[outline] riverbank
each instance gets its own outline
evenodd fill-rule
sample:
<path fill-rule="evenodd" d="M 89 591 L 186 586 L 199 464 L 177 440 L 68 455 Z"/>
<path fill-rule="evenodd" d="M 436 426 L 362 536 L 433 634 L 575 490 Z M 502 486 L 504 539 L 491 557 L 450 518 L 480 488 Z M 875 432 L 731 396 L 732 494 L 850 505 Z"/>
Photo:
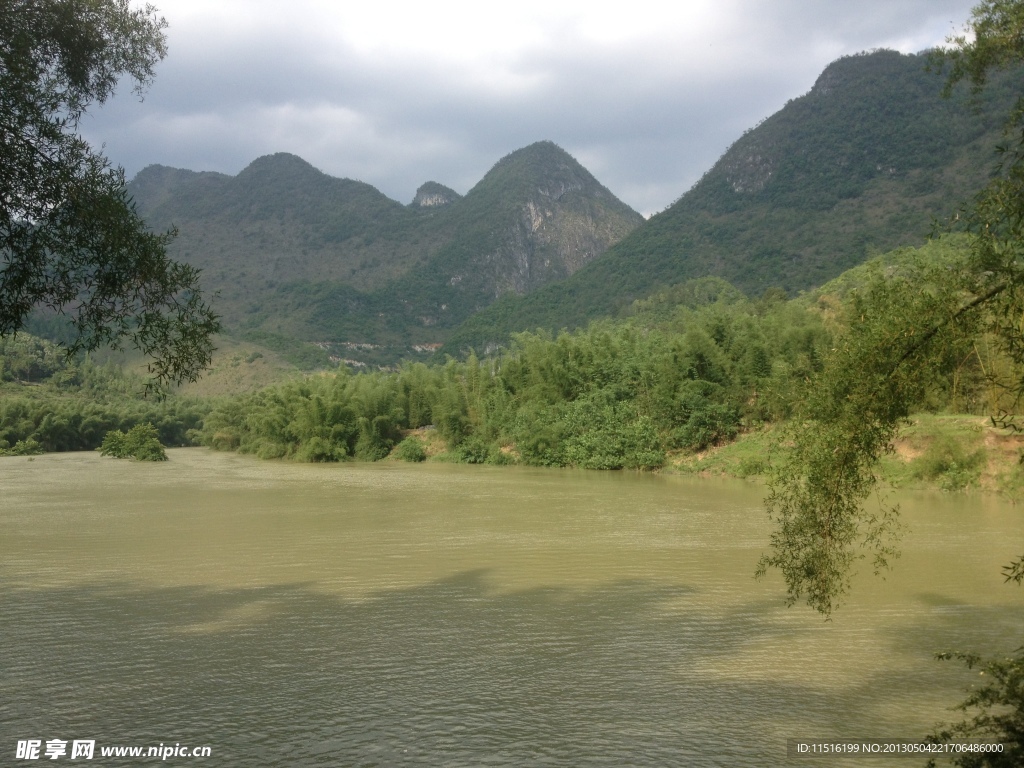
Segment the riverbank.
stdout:
<path fill-rule="evenodd" d="M 1020 463 L 1024 451 L 1024 435 L 994 427 L 987 417 L 968 414 L 938 414 L 924 413 L 915 415 L 894 444 L 894 451 L 880 461 L 880 476 L 884 486 L 906 490 L 929 489 L 951 492 L 976 492 L 1001 494 L 1011 501 L 1024 500 L 1024 469 Z M 660 473 L 667 474 L 738 478 L 758 482 L 767 475 L 775 442 L 776 425 L 740 434 L 735 440 L 697 452 L 677 451 L 670 454 Z M 422 445 L 424 461 L 466 464 L 464 458 L 449 450 L 443 438 L 432 427 L 407 431 Z M 511 463 L 517 463 L 518 456 L 514 446 L 502 448 Z M 402 460 L 397 450 L 388 458 Z"/>
<path fill-rule="evenodd" d="M 911 424 L 902 430 L 891 454 L 882 458 L 879 473 L 884 484 L 892 488 L 915 489 L 930 488 L 953 492 L 976 491 L 1002 494 L 1012 500 L 1024 499 L 1024 470 L 1020 464 L 1024 451 L 1024 435 L 994 427 L 987 417 L 964 414 L 925 414 L 913 415 Z M 773 427 L 741 434 L 735 441 L 696 453 L 681 453 L 670 456 L 663 472 L 746 478 L 762 478 L 768 469 L 773 443 Z"/>

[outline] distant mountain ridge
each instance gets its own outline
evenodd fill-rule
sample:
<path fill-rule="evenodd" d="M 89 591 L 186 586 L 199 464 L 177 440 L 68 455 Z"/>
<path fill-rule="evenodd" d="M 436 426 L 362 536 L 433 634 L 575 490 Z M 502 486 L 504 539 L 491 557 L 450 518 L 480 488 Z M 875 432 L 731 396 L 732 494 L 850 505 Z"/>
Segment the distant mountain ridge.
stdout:
<path fill-rule="evenodd" d="M 447 350 L 480 349 L 505 340 L 510 332 L 541 327 L 575 327 L 601 315 L 612 314 L 663 287 L 706 275 L 720 276 L 754 297 L 770 287 L 780 287 L 793 294 L 822 284 L 872 255 L 903 245 L 919 245 L 930 232 L 934 220 L 945 221 L 985 183 L 993 166 L 1003 120 L 1020 93 L 1020 70 L 994 77 L 979 100 L 964 91 L 941 99 L 942 73 L 925 71 L 926 58 L 887 50 L 838 59 L 827 67 L 810 90 L 742 136 L 689 192 L 566 280 L 521 297 L 507 297 L 471 319 L 451 337 Z"/>
<path fill-rule="evenodd" d="M 230 330 L 277 334 L 315 342 L 408 345 L 441 342 L 449 329 L 506 293 L 525 293 L 572 274 L 638 226 L 644 219 L 614 196 L 569 154 L 551 142 L 539 142 L 503 157 L 465 197 L 437 182 L 424 183 L 409 206 L 393 200 L 366 183 L 325 175 L 300 158 L 284 153 L 258 158 L 236 176 L 151 166 L 140 172 L 127 187 L 141 214 L 154 230 L 176 226 L 180 234 L 172 246 L 172 255 L 202 268 L 205 290 L 220 293 L 217 306 Z"/>
<path fill-rule="evenodd" d="M 236 268 L 267 280 L 348 280 L 360 287 L 372 286 L 381 277 L 369 262 L 383 250 L 367 243 L 397 227 L 380 227 L 382 221 L 394 225 L 413 220 L 414 213 L 366 183 L 327 176 L 294 154 L 281 153 L 257 158 L 236 176 L 152 166 L 143 169 L 127 187 L 144 219 L 154 228 L 178 227 L 177 255 L 203 268 L 210 283 L 206 288 L 224 289 L 220 283 Z M 415 260 L 414 250 L 401 236 L 388 240 L 389 260 L 398 268 Z"/>
<path fill-rule="evenodd" d="M 128 186 L 143 215 L 154 228 L 179 227 L 173 254 L 204 269 L 204 286 L 221 294 L 218 305 L 230 330 L 284 345 L 295 339 L 318 342 L 338 357 L 390 346 L 376 361 L 392 362 L 409 349 L 488 350 L 519 329 L 578 327 L 593 318 L 615 313 L 665 287 L 710 274 L 723 278 L 751 296 L 779 286 L 791 294 L 816 287 L 874 254 L 923 242 L 936 221 L 945 221 L 984 185 L 993 167 L 1003 119 L 1020 93 L 1020 70 L 994 77 L 979 99 L 963 92 L 941 99 L 942 74 L 925 70 L 926 57 L 880 51 L 838 59 L 827 67 L 810 90 L 740 137 L 695 186 L 648 222 L 617 199 L 566 152 L 550 142 L 539 142 L 505 156 L 464 196 L 438 182 L 425 182 L 408 205 L 390 199 L 368 184 L 327 176 L 293 154 L 261 157 L 236 176 L 150 166 Z"/>

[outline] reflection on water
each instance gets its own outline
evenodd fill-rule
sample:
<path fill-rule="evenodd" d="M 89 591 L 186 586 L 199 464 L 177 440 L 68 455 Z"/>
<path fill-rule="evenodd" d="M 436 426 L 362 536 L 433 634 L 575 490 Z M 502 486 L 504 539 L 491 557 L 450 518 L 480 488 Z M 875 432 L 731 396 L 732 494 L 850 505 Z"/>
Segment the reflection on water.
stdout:
<path fill-rule="evenodd" d="M 98 744 L 210 744 L 216 765 L 395 765 L 785 765 L 785 738 L 876 737 L 917 738 L 950 713 L 970 673 L 932 660 L 933 652 L 956 647 L 996 653 L 1018 647 L 1023 614 L 1020 590 L 1002 585 L 999 567 L 1020 553 L 1024 513 L 995 500 L 930 494 L 901 500 L 910 527 L 902 558 L 886 581 L 858 578 L 855 595 L 829 624 L 802 608 L 785 609 L 779 580 L 750 578 L 768 535 L 757 486 L 734 482 L 605 473 L 427 465 L 291 466 L 192 449 L 173 451 L 166 465 L 125 463 L 82 454 L 0 459 L 0 754 L 25 738 L 95 738 Z"/>

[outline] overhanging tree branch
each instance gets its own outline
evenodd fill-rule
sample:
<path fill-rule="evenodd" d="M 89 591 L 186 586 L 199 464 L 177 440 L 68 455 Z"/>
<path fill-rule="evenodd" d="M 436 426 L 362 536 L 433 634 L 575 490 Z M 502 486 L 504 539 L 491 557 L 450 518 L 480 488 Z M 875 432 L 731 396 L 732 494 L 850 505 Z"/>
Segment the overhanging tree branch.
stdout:
<path fill-rule="evenodd" d="M 150 369 L 157 382 L 194 380 L 209 363 L 212 353 L 211 335 L 220 328 L 217 317 L 202 299 L 197 269 L 171 261 L 165 249 L 173 233 L 150 234 L 124 194 L 124 175 L 75 133 L 84 111 L 110 97 L 122 75 L 133 79 L 138 94 L 152 81 L 155 64 L 166 54 L 165 22 L 149 4 L 134 10 L 127 0 L 0 0 L 0 91 L 2 102 L 0 157 L 0 336 L 18 332 L 33 309 L 42 306 L 70 316 L 77 335 L 70 352 L 126 341 L 154 359 Z"/>

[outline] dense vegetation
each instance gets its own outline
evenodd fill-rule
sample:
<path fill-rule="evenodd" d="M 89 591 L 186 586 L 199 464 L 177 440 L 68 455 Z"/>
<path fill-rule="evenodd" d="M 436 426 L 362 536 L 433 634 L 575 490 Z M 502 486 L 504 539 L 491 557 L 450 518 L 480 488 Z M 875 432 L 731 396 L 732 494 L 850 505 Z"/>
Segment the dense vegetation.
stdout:
<path fill-rule="evenodd" d="M 774 296 L 754 303 L 718 279 L 691 282 L 635 306 L 635 316 L 627 321 L 597 323 L 577 334 L 521 334 L 503 355 L 431 367 L 416 362 L 394 372 L 351 374 L 345 369 L 296 380 L 212 404 L 172 396 L 162 401 L 141 399 L 142 381 L 111 365 L 99 367 L 89 359 L 69 363 L 55 345 L 23 334 L 0 345 L 0 374 L 9 383 L 0 410 L 0 450 L 31 440 L 47 451 L 97 448 L 107 432 L 152 421 L 165 445 L 190 444 L 190 431 L 202 426 L 199 440 L 218 448 L 233 448 L 263 456 L 328 462 L 352 457 L 371 461 L 387 456 L 408 431 L 432 426 L 444 442 L 449 460 L 476 462 L 516 462 L 601 468 L 654 468 L 662 465 L 669 450 L 705 448 L 773 416 L 784 405 L 782 395 L 791 380 L 813 371 L 828 336 L 818 314 Z M 398 455 L 417 456 L 411 442 Z"/>
<path fill-rule="evenodd" d="M 688 281 L 632 305 L 628 319 L 596 321 L 585 330 L 554 336 L 545 332 L 517 334 L 508 349 L 486 359 L 471 356 L 436 367 L 410 363 L 396 371 L 353 375 L 344 371 L 291 382 L 223 403 L 206 418 L 201 440 L 212 447 L 235 449 L 265 457 L 288 457 L 311 461 L 374 460 L 387 456 L 414 429 L 422 432 L 409 438 L 418 443 L 435 430 L 448 460 L 608 469 L 661 467 L 672 453 L 702 451 L 764 424 L 781 420 L 802 404 L 804 382 L 820 375 L 825 360 L 835 356 L 834 339 L 856 322 L 865 299 L 861 292 L 881 275 L 885 283 L 927 298 L 920 281 L 922 270 L 946 271 L 963 258 L 965 238 L 952 236 L 919 249 L 906 249 L 885 255 L 806 296 L 787 301 L 780 290 L 753 301 L 717 277 Z M 958 346 L 918 381 L 911 400 L 916 408 L 982 412 L 993 403 L 983 372 L 1001 364 L 998 353 Z M 408 445 L 398 454 L 420 455 Z"/>
<path fill-rule="evenodd" d="M 151 166 L 128 187 L 153 227 L 179 226 L 176 255 L 203 268 L 204 286 L 221 292 L 218 307 L 231 334 L 252 340 L 262 333 L 290 344 L 295 340 L 328 344 L 331 356 L 373 364 L 428 358 L 427 346 L 442 342 L 453 356 L 490 352 L 517 331 L 585 327 L 589 321 L 629 310 L 631 303 L 665 287 L 710 274 L 719 275 L 753 297 L 776 285 L 791 294 L 817 286 L 877 253 L 924 242 L 934 217 L 945 221 L 987 181 L 1003 115 L 1012 102 L 1015 72 L 996 78 L 980 97 L 958 91 L 951 100 L 941 99 L 942 75 L 926 70 L 926 57 L 878 51 L 837 60 L 822 73 L 814 87 L 741 137 L 696 186 L 666 210 L 644 223 L 564 151 L 545 141 L 506 156 L 463 198 L 437 183 L 424 184 L 420 203 L 432 195 L 439 205 L 400 205 L 364 183 L 326 176 L 296 157 L 283 154 L 260 158 L 235 177 Z"/>
<path fill-rule="evenodd" d="M 501 355 L 481 360 L 475 356 L 434 367 L 414 363 L 392 373 L 322 375 L 277 386 L 221 404 L 205 420 L 201 440 L 214 447 L 235 449 L 265 457 L 290 457 L 311 461 L 385 458 L 410 430 L 431 426 L 444 442 L 448 459 L 476 463 L 512 463 L 604 469 L 661 467 L 668 451 L 704 449 L 785 412 L 785 394 L 792 382 L 813 372 L 829 336 L 818 314 L 773 296 L 754 303 L 715 278 L 695 282 L 636 306 L 636 316 L 623 322 L 599 322 L 576 334 L 521 333 Z M 414 446 L 399 450 L 417 457 Z"/>
<path fill-rule="evenodd" d="M 189 431 L 199 428 L 210 404 L 179 397 L 157 398 L 144 396 L 146 380 L 139 376 L 131 375 L 112 363 L 100 367 L 88 357 L 69 361 L 64 352 L 53 343 L 24 334 L 0 340 L 0 454 L 51 451 L 93 450 L 100 447 L 105 435 L 112 430 L 128 431 L 140 423 L 152 423 L 162 444 L 170 446 L 192 445 Z"/>
<path fill-rule="evenodd" d="M 99 449 L 102 456 L 143 461 L 164 461 L 168 460 L 164 446 L 160 443 L 157 431 L 151 423 L 146 422 L 137 424 L 126 433 L 119 430 L 113 430 L 107 433 Z"/>

